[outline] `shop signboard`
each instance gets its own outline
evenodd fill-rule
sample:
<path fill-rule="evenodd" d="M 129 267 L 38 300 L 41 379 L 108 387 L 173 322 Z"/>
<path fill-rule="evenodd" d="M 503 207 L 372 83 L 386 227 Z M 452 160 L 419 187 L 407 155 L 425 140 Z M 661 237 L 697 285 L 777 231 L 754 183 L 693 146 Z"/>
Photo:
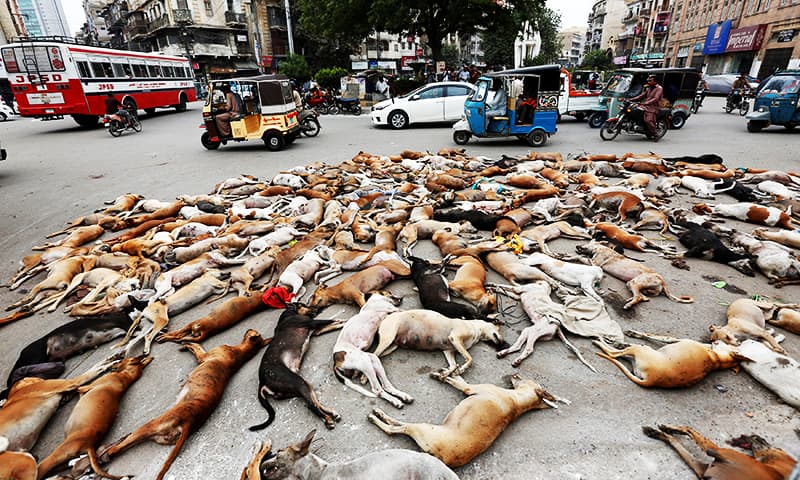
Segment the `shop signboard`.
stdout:
<path fill-rule="evenodd" d="M 351 62 L 352 71 L 358 71 L 367 70 L 368 68 L 368 62 L 364 61 L 355 61 Z"/>
<path fill-rule="evenodd" d="M 381 69 L 388 70 L 396 70 L 397 65 L 395 60 L 391 60 L 393 61 L 378 61 L 376 66 Z"/>
<path fill-rule="evenodd" d="M 624 65 L 627 63 L 628 57 L 624 55 L 622 56 L 618 56 L 613 58 L 613 63 L 616 65 Z"/>
<path fill-rule="evenodd" d="M 703 49 L 703 55 L 709 55 L 720 54 L 724 53 L 727 45 L 728 39 L 731 30 L 732 20 L 727 20 L 725 21 L 709 25 L 705 42 Z"/>
<path fill-rule="evenodd" d="M 780 43 L 784 43 L 791 42 L 798 31 L 795 29 L 788 29 L 777 32 L 777 37 L 776 41 Z"/>
<path fill-rule="evenodd" d="M 760 24 L 739 28 L 731 31 L 730 33 L 725 52 L 738 52 L 760 50 L 765 35 L 767 24 Z"/>
<path fill-rule="evenodd" d="M 688 57 L 689 53 L 689 46 L 684 46 L 679 48 L 677 54 L 677 58 L 684 58 Z"/>
<path fill-rule="evenodd" d="M 401 66 L 404 67 L 410 67 L 410 63 L 414 62 L 417 58 L 414 56 L 401 56 Z"/>

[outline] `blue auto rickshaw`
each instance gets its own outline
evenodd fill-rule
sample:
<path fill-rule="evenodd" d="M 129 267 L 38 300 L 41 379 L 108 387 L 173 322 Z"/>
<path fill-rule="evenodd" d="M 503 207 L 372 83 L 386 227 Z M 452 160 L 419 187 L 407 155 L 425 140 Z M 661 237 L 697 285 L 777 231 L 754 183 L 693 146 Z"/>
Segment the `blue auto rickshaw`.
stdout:
<path fill-rule="evenodd" d="M 558 116 L 558 102 L 560 91 L 560 65 L 544 65 L 488 73 L 480 77 L 476 83 L 476 90 L 464 103 L 464 117 L 454 125 L 453 140 L 460 145 L 466 144 L 472 136 L 480 138 L 495 138 L 515 136 L 532 146 L 537 147 L 545 144 L 549 136 L 557 131 L 556 124 Z"/>
<path fill-rule="evenodd" d="M 748 121 L 746 129 L 750 132 L 758 132 L 771 125 L 781 125 L 792 131 L 800 122 L 800 108 L 797 103 L 800 98 L 800 70 L 786 70 L 775 74 L 765 81 L 763 86 L 759 86 L 753 109 L 746 117 Z"/>

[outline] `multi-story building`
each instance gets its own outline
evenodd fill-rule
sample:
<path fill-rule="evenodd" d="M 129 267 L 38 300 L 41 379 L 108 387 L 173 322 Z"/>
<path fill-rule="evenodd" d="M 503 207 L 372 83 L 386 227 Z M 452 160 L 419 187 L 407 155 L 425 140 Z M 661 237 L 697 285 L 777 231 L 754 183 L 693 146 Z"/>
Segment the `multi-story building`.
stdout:
<path fill-rule="evenodd" d="M 266 71 L 273 71 L 279 62 L 287 57 L 290 52 L 288 33 L 288 21 L 283 0 L 251 0 L 250 4 L 245 4 L 245 10 L 250 21 L 248 26 L 251 36 L 254 40 L 254 50 L 257 62 Z"/>
<path fill-rule="evenodd" d="M 376 68 L 392 73 L 410 73 L 413 69 L 412 65 L 425 68 L 425 51 L 420 37 L 413 35 L 404 36 L 385 32 L 378 32 L 368 36 L 355 55 L 351 55 L 351 70 L 360 71 Z M 444 42 L 446 44 L 458 44 L 457 35 L 448 35 Z M 434 69 L 435 65 L 429 64 L 427 69 Z"/>
<path fill-rule="evenodd" d="M 584 45 L 586 38 L 586 27 L 572 27 L 563 30 L 558 34 L 561 39 L 562 53 L 559 62 L 568 67 L 580 65 L 583 59 Z"/>
<path fill-rule="evenodd" d="M 213 1 L 209 0 L 178 0 L 171 2 L 163 0 L 114 0 L 107 4 L 100 14 L 104 19 L 112 47 L 143 51 L 158 51 L 173 55 L 182 55 L 191 58 L 194 72 L 199 76 L 221 76 L 256 72 L 258 67 L 255 61 L 253 45 L 247 27 L 246 7 L 238 0 Z M 87 11 L 87 17 L 94 13 Z"/>
<path fill-rule="evenodd" d="M 614 53 L 614 63 L 621 66 L 641 66 L 658 67 L 663 66 L 671 16 L 670 7 L 670 0 L 626 0 L 627 10 L 622 20 L 622 29 L 617 38 Z"/>
<path fill-rule="evenodd" d="M 542 43 L 540 33 L 534 29 L 532 25 L 527 20 L 524 24 L 520 33 L 515 40 L 514 45 L 514 68 L 518 68 L 524 65 L 525 61 L 537 57 L 541 51 Z"/>
<path fill-rule="evenodd" d="M 619 35 L 622 30 L 622 20 L 625 16 L 627 12 L 627 8 L 625 4 L 625 0 L 597 0 L 594 4 L 588 18 L 588 27 L 586 33 L 586 40 L 584 48 L 584 54 L 594 50 L 601 50 L 614 52 L 616 42 Z"/>
<path fill-rule="evenodd" d="M 27 35 L 27 31 L 16 1 L 11 0 L 6 2 L 0 2 L 0 40 L 3 44 L 8 43 L 11 39 Z"/>
<path fill-rule="evenodd" d="M 31 36 L 70 36 L 69 28 L 66 22 L 66 18 L 60 0 L 16 0 L 18 12 L 25 26 L 26 33 Z"/>
<path fill-rule="evenodd" d="M 708 74 L 728 73 L 745 73 L 762 78 L 771 74 L 777 69 L 800 68 L 800 0 L 673 0 L 671 11 L 673 21 L 667 46 L 667 61 L 669 65 L 703 67 Z"/>

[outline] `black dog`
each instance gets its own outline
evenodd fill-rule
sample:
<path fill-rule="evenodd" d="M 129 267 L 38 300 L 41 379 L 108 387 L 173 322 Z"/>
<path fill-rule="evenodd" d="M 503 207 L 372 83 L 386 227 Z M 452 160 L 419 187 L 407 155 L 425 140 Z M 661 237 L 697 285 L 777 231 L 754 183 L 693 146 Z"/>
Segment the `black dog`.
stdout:
<path fill-rule="evenodd" d="M 334 320 L 315 320 L 309 316 L 298 313 L 296 305 L 287 305 L 285 310 L 281 315 L 275 328 L 272 341 L 263 354 L 259 369 L 259 379 L 258 400 L 267 411 L 269 417 L 264 423 L 250 427 L 251 431 L 264 429 L 274 421 L 275 411 L 268 401 L 268 395 L 280 399 L 302 397 L 312 411 L 323 419 L 327 428 L 331 429 L 335 427 L 335 422 L 340 420 L 340 416 L 334 411 L 321 405 L 313 389 L 312 385 L 298 374 L 313 331 L 331 324 Z"/>
<path fill-rule="evenodd" d="M 731 196 L 741 202 L 747 202 L 756 203 L 763 199 L 765 195 L 760 196 L 756 191 L 748 187 L 733 179 L 720 179 L 712 184 L 715 193 L 725 193 Z"/>
<path fill-rule="evenodd" d="M 450 301 L 449 289 L 442 275 L 442 266 L 432 266 L 428 261 L 415 257 L 410 257 L 411 263 L 411 276 L 419 292 L 420 302 L 424 308 L 435 311 L 451 318 L 476 319 L 481 318 L 476 308 L 470 305 L 463 304 Z"/>
<path fill-rule="evenodd" d="M 686 230 L 682 232 L 672 231 L 678 235 L 679 242 L 688 249 L 684 256 L 709 260 L 728 265 L 749 276 L 755 275 L 750 259 L 747 255 L 734 252 L 722 243 L 715 233 L 696 223 L 684 221 L 676 221 L 671 225 Z"/>
<path fill-rule="evenodd" d="M 682 162 L 700 164 L 722 164 L 723 162 L 722 157 L 716 154 L 705 154 L 698 156 L 686 156 L 667 158 L 662 159 L 666 162 Z"/>
<path fill-rule="evenodd" d="M 496 222 L 502 218 L 508 218 L 501 215 L 493 214 L 475 210 L 463 210 L 459 208 L 449 208 L 451 209 L 435 210 L 433 219 L 437 220 L 457 223 L 464 220 L 469 221 L 477 230 L 490 231 L 495 230 Z"/>
<path fill-rule="evenodd" d="M 6 399 L 11 386 L 19 380 L 26 377 L 35 377 L 47 379 L 57 378 L 64 372 L 66 360 L 114 339 L 123 336 L 131 326 L 132 320 L 126 312 L 120 311 L 101 316 L 93 316 L 81 317 L 57 328 L 25 347 L 21 352 L 8 377 L 6 390 L 0 392 L 0 399 Z"/>

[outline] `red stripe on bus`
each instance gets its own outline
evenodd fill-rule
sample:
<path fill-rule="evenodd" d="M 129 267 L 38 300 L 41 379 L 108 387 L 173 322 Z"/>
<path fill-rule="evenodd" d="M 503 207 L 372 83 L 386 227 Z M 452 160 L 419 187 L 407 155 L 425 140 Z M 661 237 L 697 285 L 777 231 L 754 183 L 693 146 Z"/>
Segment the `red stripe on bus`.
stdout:
<path fill-rule="evenodd" d="M 155 60 L 164 60 L 179 61 L 188 63 L 188 59 L 181 57 L 176 57 L 157 55 L 149 55 L 116 51 L 104 49 L 91 49 L 69 46 L 68 49 L 71 52 L 76 52 L 98 54 L 105 54 L 113 56 L 131 57 Z"/>

